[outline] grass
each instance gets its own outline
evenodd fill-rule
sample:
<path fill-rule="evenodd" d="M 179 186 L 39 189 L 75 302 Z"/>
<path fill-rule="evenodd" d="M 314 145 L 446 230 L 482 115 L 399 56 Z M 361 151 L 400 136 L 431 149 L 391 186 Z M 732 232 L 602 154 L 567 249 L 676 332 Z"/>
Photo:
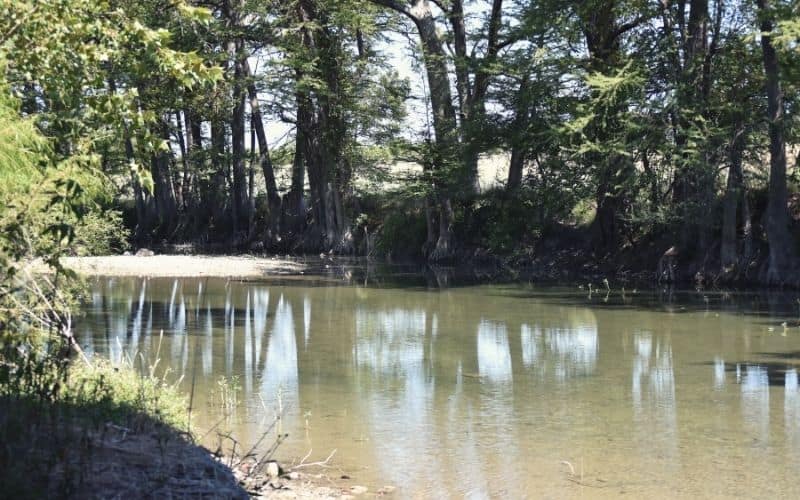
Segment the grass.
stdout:
<path fill-rule="evenodd" d="M 176 384 L 169 383 L 167 379 L 150 374 L 141 375 L 128 363 L 116 366 L 104 359 L 95 358 L 91 366 L 84 363 L 76 363 L 71 366 L 63 398 L 64 402 L 79 407 L 91 408 L 92 413 L 84 413 L 81 417 L 93 423 L 101 421 L 129 427 L 138 428 L 136 419 L 146 414 L 148 420 L 180 429 L 189 429 L 188 399 L 177 389 Z"/>
<path fill-rule="evenodd" d="M 117 366 L 104 359 L 94 359 L 90 365 L 77 359 L 67 368 L 66 377 L 38 375 L 39 382 L 61 384 L 56 397 L 41 398 L 34 391 L 6 392 L 0 399 L 0 490 L 9 497 L 38 498 L 57 496 L 81 498 L 85 497 L 206 496 L 245 497 L 231 471 L 211 458 L 207 450 L 195 445 L 192 436 L 186 431 L 189 421 L 188 400 L 175 385 L 151 373 L 139 374 L 130 361 Z"/>

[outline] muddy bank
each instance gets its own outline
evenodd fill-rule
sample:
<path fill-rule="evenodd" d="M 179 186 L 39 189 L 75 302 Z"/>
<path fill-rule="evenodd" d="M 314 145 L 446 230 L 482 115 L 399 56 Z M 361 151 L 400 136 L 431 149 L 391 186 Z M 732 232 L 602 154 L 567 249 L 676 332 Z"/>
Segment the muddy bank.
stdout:
<path fill-rule="evenodd" d="M 87 275 L 98 275 L 164 277 L 218 277 L 241 278 L 258 278 L 277 275 L 303 274 L 307 266 L 301 262 L 287 259 L 242 256 L 168 255 L 155 255 L 153 256 L 113 256 L 91 257 L 64 257 L 61 262 L 64 266 L 80 274 Z"/>

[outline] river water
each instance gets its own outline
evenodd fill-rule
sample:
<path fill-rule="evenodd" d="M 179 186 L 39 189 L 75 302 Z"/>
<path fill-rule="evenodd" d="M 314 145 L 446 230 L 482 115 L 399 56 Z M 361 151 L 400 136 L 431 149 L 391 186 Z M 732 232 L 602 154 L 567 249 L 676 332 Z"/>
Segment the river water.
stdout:
<path fill-rule="evenodd" d="M 631 498 L 800 497 L 800 334 L 797 296 L 699 292 L 643 292 L 580 288 L 552 288 L 523 285 L 477 285 L 441 287 L 406 276 L 371 286 L 348 275 L 343 279 L 287 278 L 259 283 L 208 279 L 97 278 L 76 330 L 84 349 L 116 360 L 134 359 L 138 366 L 155 364 L 193 395 L 194 431 L 212 448 L 224 433 L 236 438 L 238 449 L 267 449 L 279 435 L 288 434 L 274 455 L 284 462 L 325 460 L 335 449 L 330 474 L 346 474 L 373 491 L 386 484 L 397 486 L 401 498 L 585 498 L 626 496 Z"/>

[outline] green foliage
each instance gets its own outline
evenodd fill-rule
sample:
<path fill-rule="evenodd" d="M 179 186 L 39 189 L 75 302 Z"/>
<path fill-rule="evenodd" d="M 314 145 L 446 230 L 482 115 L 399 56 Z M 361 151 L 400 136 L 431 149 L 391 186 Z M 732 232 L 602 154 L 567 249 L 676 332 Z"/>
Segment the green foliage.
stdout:
<path fill-rule="evenodd" d="M 46 496 L 47 481 L 55 467 L 68 477 L 76 456 L 85 453 L 96 434 L 114 423 L 137 431 L 189 426 L 186 402 L 176 387 L 152 373 L 137 373 L 131 361 L 122 367 L 97 359 L 88 364 L 73 336 L 71 311 L 80 295 L 80 280 L 59 264 L 62 255 L 118 252 L 126 246 L 127 235 L 115 206 L 120 198 L 116 183 L 132 174 L 147 196 L 155 194 L 153 177 L 146 167 L 154 155 L 169 152 L 171 148 L 156 126 L 162 123 L 165 102 L 175 103 L 187 91 L 210 90 L 222 75 L 221 67 L 210 64 L 196 52 L 180 50 L 171 31 L 158 23 L 165 21 L 187 33 L 212 21 L 211 11 L 182 2 L 94 0 L 0 0 L 0 171 L 0 443 L 0 482 L 7 494 Z M 63 495 L 69 495 L 71 483 L 66 479 Z"/>
<path fill-rule="evenodd" d="M 0 85 L 0 199 L 8 200 L 11 195 L 40 180 L 40 170 L 42 159 L 46 156 L 49 144 L 39 133 L 32 119 L 23 119 L 19 117 L 16 101 L 10 97 L 6 85 Z M 3 66 L 0 61 L 0 72 Z"/>
<path fill-rule="evenodd" d="M 83 216 L 80 220 L 75 222 L 75 237 L 72 248 L 72 253 L 79 256 L 88 255 L 106 255 L 119 254 L 125 251 L 128 247 L 129 232 L 124 226 L 121 214 L 118 210 L 94 210 Z"/>
<path fill-rule="evenodd" d="M 166 378 L 136 370 L 130 361 L 115 365 L 104 359 L 94 359 L 90 365 L 82 362 L 76 362 L 70 368 L 63 392 L 59 399 L 59 403 L 81 408 L 87 408 L 87 413 L 83 416 L 97 422 L 110 422 L 138 430 L 147 418 L 149 426 L 153 420 L 180 429 L 188 429 L 188 405 L 187 398 L 174 383 L 170 383 Z"/>
<path fill-rule="evenodd" d="M 420 209 L 396 209 L 388 211 L 380 227 L 376 244 L 377 255 L 400 257 L 419 256 L 423 249 L 426 238 L 426 223 L 424 215 Z"/>
<path fill-rule="evenodd" d="M 463 241 L 469 241 L 476 246 L 487 249 L 495 255 L 510 255 L 524 252 L 533 247 L 542 234 L 551 224 L 568 220 L 569 209 L 575 204 L 570 195 L 565 192 L 560 196 L 550 196 L 533 186 L 527 185 L 510 194 L 501 189 L 491 190 L 483 194 L 464 210 L 464 216 L 459 218 L 461 223 L 457 228 Z"/>

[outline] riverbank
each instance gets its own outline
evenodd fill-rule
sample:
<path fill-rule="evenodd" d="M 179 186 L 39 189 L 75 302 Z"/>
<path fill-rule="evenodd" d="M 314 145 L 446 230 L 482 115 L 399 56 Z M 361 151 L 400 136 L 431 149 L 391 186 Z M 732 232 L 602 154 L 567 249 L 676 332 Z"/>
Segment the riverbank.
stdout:
<path fill-rule="evenodd" d="M 61 263 L 67 268 L 84 275 L 103 275 L 153 277 L 217 277 L 240 278 L 259 278 L 280 275 L 302 274 L 308 267 L 301 262 L 289 259 L 242 256 L 174 255 L 155 255 L 151 256 L 121 255 L 122 256 L 66 257 L 61 259 Z"/>
<path fill-rule="evenodd" d="M 17 381 L 28 390 L 10 390 L 13 383 L 0 380 L 0 488 L 9 498 L 57 497 L 72 498 L 259 498 L 332 499 L 368 496 L 369 490 L 341 476 L 328 462 L 297 465 L 284 469 L 253 457 L 227 457 L 212 451 L 196 442 L 197 429 L 190 430 L 187 397 L 180 393 L 175 384 L 157 376 L 137 373 L 129 363 L 114 364 L 100 357 L 91 361 L 75 359 L 64 378 L 49 367 L 38 367 L 38 378 L 26 381 L 24 373 Z M 40 378 L 59 383 L 62 390 L 43 398 Z M 388 487 L 373 494 L 385 495 L 393 489 Z"/>

